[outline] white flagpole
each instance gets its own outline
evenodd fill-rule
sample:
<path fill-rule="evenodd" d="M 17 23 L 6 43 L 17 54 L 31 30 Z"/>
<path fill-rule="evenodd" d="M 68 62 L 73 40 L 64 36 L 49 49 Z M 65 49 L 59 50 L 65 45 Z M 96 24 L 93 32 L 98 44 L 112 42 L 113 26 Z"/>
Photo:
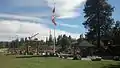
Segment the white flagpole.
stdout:
<path fill-rule="evenodd" d="M 54 50 L 53 48 L 54 52 L 54 54 L 56 50 L 55 49 L 56 48 L 55 45 L 55 25 L 54 27 Z M 55 0 L 53 0 L 54 2 L 54 9 L 55 7 Z"/>
<path fill-rule="evenodd" d="M 54 54 L 55 52 L 55 25 L 54 27 Z"/>

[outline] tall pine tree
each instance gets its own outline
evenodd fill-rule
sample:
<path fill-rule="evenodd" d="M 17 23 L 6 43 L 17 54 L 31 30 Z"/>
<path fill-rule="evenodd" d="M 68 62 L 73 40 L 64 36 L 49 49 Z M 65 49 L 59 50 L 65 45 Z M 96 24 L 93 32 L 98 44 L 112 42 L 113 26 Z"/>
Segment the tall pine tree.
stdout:
<path fill-rule="evenodd" d="M 111 27 L 114 22 L 112 18 L 113 7 L 109 4 L 108 5 L 107 0 L 87 0 L 87 2 L 86 2 L 84 10 L 85 16 L 84 16 L 86 20 L 83 24 L 85 27 L 86 29 L 87 27 L 88 31 L 87 35 L 86 35 L 89 40 L 97 40 L 97 44 L 99 48 L 100 44 L 100 38 L 106 34 L 107 32 Z"/>
<path fill-rule="evenodd" d="M 51 34 L 49 35 L 48 46 L 50 46 L 54 44 L 54 43 L 52 35 Z"/>
<path fill-rule="evenodd" d="M 62 35 L 59 35 L 57 38 L 57 46 L 60 46 L 61 45 Z"/>

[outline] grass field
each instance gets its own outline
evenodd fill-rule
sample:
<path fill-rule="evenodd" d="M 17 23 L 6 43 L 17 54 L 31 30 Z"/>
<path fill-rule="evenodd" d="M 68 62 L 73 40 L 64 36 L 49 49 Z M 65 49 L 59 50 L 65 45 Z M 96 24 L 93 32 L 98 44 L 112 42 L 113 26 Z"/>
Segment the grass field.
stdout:
<path fill-rule="evenodd" d="M 33 58 L 15 58 L 15 56 L 4 56 L 0 55 L 0 68 L 100 68 L 107 65 L 112 64 L 116 64 L 119 62 L 113 61 L 93 61 L 95 62 L 91 61 L 87 61 L 73 60 L 68 60 L 56 58 L 47 58 L 49 57 L 43 58 L 39 57 Z"/>

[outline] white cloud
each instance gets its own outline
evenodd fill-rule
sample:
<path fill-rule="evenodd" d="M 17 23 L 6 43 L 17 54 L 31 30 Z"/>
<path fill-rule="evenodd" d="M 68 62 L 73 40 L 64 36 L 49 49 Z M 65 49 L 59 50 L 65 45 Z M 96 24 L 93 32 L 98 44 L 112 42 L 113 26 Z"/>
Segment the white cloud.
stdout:
<path fill-rule="evenodd" d="M 65 27 L 74 28 L 79 28 L 80 26 L 79 25 L 75 25 L 65 24 L 61 23 L 60 25 Z"/>
<path fill-rule="evenodd" d="M 71 18 L 78 17 L 79 16 L 81 12 L 79 11 L 80 7 L 84 4 L 85 1 L 86 3 L 86 0 L 11 0 L 9 1 L 8 1 L 10 6 L 14 8 L 27 7 L 32 8 L 36 8 L 37 6 L 37 8 L 45 10 L 51 12 L 48 7 L 50 7 L 52 10 L 54 3 L 55 1 L 56 11 L 56 16 L 58 16 L 58 18 Z M 37 15 L 36 14 L 36 12 L 29 13 L 28 11 L 28 13 L 24 12 L 20 12 L 21 15 L 21 13 L 27 15 L 25 14 L 29 15 L 27 14 L 31 15 L 32 14 L 34 16 L 39 16 Z M 42 16 L 47 16 L 46 15 L 46 14 L 51 15 L 51 13 L 46 12 L 45 14 L 44 12 L 45 15 L 42 14 Z M 40 14 L 39 17 L 40 16 L 41 16 Z"/>
<path fill-rule="evenodd" d="M 35 7 L 42 6 L 40 7 L 45 6 L 48 4 L 43 0 L 11 0 L 10 4 L 11 2 L 11 5 L 19 7 Z"/>
<path fill-rule="evenodd" d="M 30 20 L 35 21 L 43 21 L 39 18 L 35 17 L 24 16 L 20 15 L 22 16 L 18 15 L 8 14 L 0 13 L 0 18 L 15 19 L 18 20 L 23 20 L 32 21 Z"/>
<path fill-rule="evenodd" d="M 80 37 L 78 36 L 81 34 L 67 32 L 62 30 L 56 30 L 56 35 L 55 36 L 66 34 L 67 36 L 71 35 L 71 37 L 76 39 Z M 52 36 L 54 34 L 54 30 L 52 30 Z"/>
<path fill-rule="evenodd" d="M 50 17 L 51 16 L 51 12 L 47 11 L 45 12 L 29 12 L 23 13 L 25 12 L 19 13 L 17 13 L 24 16 L 28 16 L 37 17 Z"/>
<path fill-rule="evenodd" d="M 56 15 L 60 16 L 58 17 L 61 18 L 71 18 L 76 17 L 80 15 L 80 12 L 76 11 L 79 7 L 80 8 L 81 5 L 85 3 L 84 2 L 87 0 L 45 0 L 48 2 L 48 6 L 52 8 L 53 8 L 54 4 L 55 1 L 56 11 Z"/>
<path fill-rule="evenodd" d="M 19 38 L 22 37 L 27 37 L 32 35 L 36 33 L 40 33 L 39 34 L 38 36 L 35 37 L 38 37 L 40 39 L 46 40 L 45 39 L 47 36 L 48 38 L 49 32 L 50 29 L 46 26 L 45 25 L 33 22 L 34 23 L 28 22 L 26 22 L 14 20 L 10 21 L 12 20 L 3 20 L 1 21 L 0 22 L 1 22 L 0 25 L 0 40 L 2 41 L 15 39 L 17 34 Z M 61 34 L 71 35 L 73 38 L 78 38 L 79 36 L 79 34 L 72 33 L 61 30 L 56 30 L 56 36 L 60 35 Z M 52 30 L 52 35 L 53 33 L 53 28 Z"/>

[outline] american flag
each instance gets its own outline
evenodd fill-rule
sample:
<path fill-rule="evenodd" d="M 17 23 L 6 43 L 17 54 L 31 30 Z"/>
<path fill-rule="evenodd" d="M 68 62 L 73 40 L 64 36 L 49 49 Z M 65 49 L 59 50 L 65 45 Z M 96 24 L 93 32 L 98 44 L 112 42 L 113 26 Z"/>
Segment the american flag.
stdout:
<path fill-rule="evenodd" d="M 52 17 L 52 21 L 55 26 L 57 25 L 55 21 L 55 8 L 54 6 L 52 13 L 53 13 Z"/>

